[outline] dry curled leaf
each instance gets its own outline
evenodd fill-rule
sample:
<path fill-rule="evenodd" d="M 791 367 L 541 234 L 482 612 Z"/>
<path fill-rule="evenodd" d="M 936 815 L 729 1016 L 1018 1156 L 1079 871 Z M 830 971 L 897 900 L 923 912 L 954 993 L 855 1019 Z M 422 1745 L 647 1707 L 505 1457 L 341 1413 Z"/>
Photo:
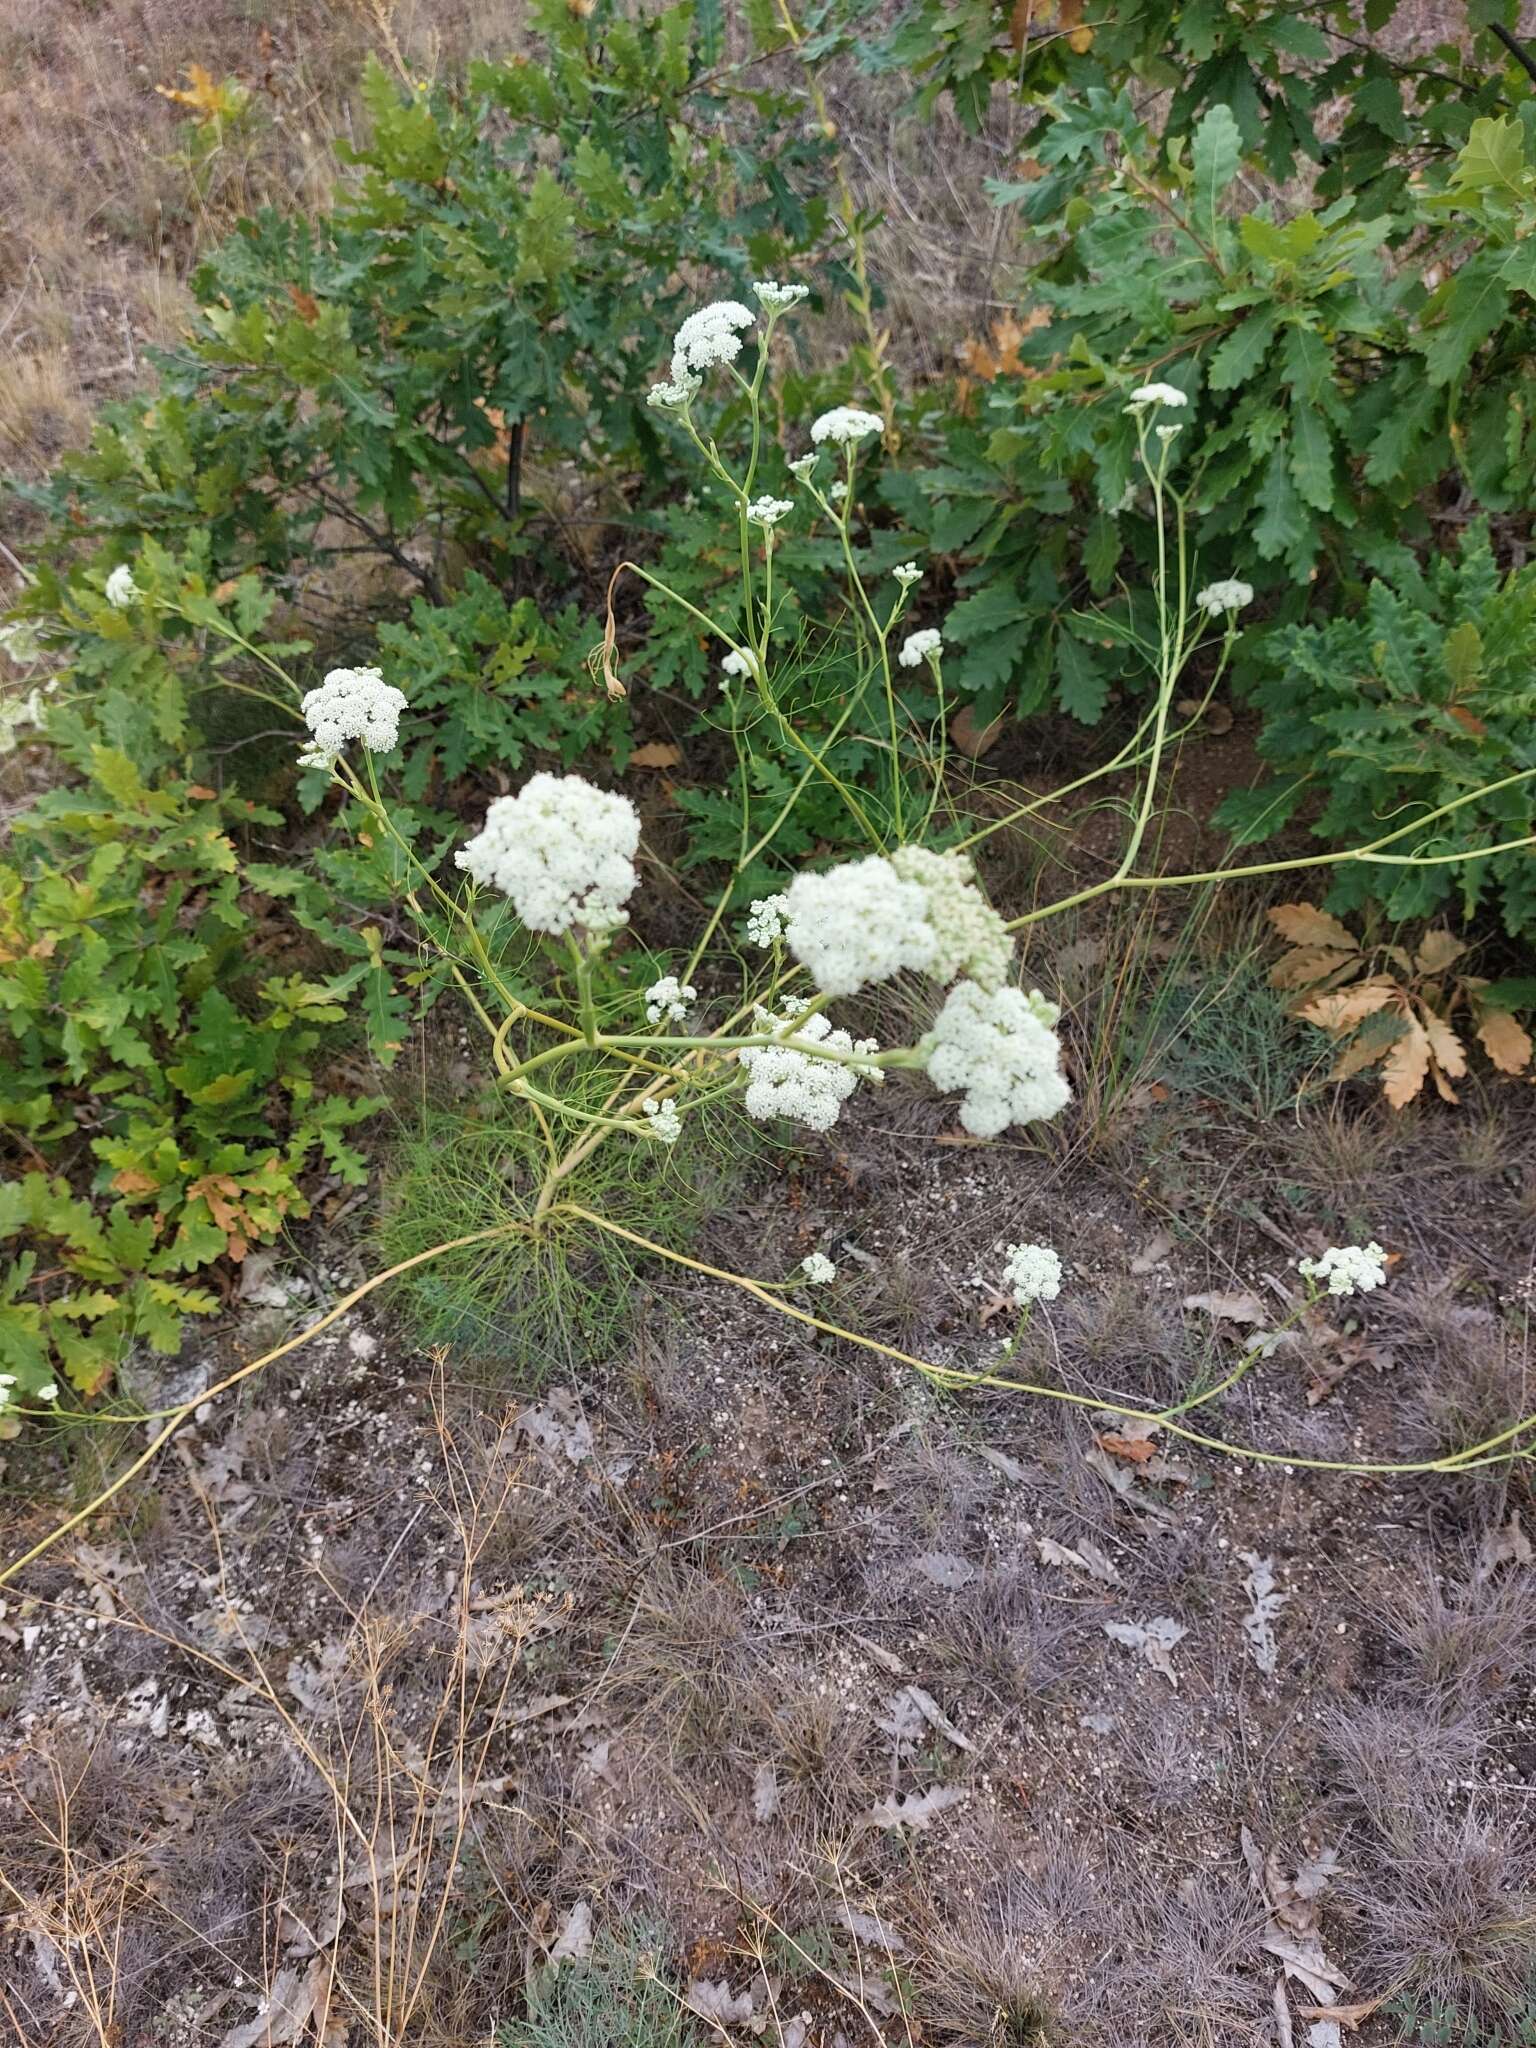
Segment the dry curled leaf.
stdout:
<path fill-rule="evenodd" d="M 963 1790 L 953 1787 L 935 1787 L 925 1792 L 894 1795 L 879 1802 L 862 1817 L 865 1824 L 884 1829 L 903 1827 L 926 1829 L 939 1814 L 962 1801 L 966 1795 Z"/>
<path fill-rule="evenodd" d="M 1128 1649 L 1140 1652 L 1155 1671 L 1166 1677 L 1177 1688 L 1178 1679 L 1171 1660 L 1171 1652 L 1189 1631 L 1170 1617 L 1159 1617 L 1143 1623 L 1105 1622 L 1103 1626 L 1106 1634 Z"/>

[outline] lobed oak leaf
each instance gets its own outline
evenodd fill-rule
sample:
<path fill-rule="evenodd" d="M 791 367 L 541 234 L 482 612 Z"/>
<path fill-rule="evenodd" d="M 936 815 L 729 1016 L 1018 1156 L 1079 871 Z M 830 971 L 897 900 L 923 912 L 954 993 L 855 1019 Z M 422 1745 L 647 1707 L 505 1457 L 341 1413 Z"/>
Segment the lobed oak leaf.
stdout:
<path fill-rule="evenodd" d="M 1354 954 L 1360 951 L 1356 939 L 1339 920 L 1311 903 L 1272 906 L 1266 914 L 1284 938 L 1294 946 L 1325 946 Z"/>
<path fill-rule="evenodd" d="M 1383 1094 L 1393 1109 L 1402 1109 L 1421 1092 L 1428 1074 L 1432 1048 L 1428 1033 L 1417 1019 L 1410 1019 L 1405 1030 L 1388 1050 L 1383 1067 Z"/>

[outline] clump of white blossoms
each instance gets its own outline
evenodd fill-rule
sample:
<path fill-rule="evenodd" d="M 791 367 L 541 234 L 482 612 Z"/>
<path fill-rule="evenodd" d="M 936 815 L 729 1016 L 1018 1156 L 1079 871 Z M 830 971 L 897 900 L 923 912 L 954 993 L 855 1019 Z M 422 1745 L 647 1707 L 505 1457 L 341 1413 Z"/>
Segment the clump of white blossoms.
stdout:
<path fill-rule="evenodd" d="M 1239 579 L 1225 579 L 1211 583 L 1198 592 L 1196 602 L 1198 607 L 1213 616 L 1234 613 L 1253 602 L 1254 591 L 1251 585 Z"/>
<path fill-rule="evenodd" d="M 922 580 L 924 572 L 912 561 L 896 566 L 891 573 L 904 590 L 910 588 Z"/>
<path fill-rule="evenodd" d="M 139 600 L 141 593 L 130 568 L 126 565 L 118 565 L 108 575 L 104 588 L 104 594 L 107 602 L 117 609 L 127 609 Z"/>
<path fill-rule="evenodd" d="M 807 481 L 816 467 L 818 456 L 814 451 L 787 463 L 789 471 L 798 481 Z"/>
<path fill-rule="evenodd" d="M 788 910 L 788 898 L 779 893 L 751 902 L 745 925 L 746 937 L 764 949 L 777 944 L 783 936 L 785 920 Z"/>
<path fill-rule="evenodd" d="M 389 752 L 397 745 L 400 714 L 407 708 L 407 700 L 401 691 L 385 683 L 377 667 L 330 670 L 321 685 L 305 694 L 300 708 L 315 745 L 302 758 L 305 765 L 327 765 L 350 741 L 359 740 L 373 752 Z"/>
<path fill-rule="evenodd" d="M 680 983 L 677 977 L 670 975 L 661 978 L 646 990 L 646 1017 L 651 1023 L 683 1021 L 696 1001 L 697 991 L 693 985 Z"/>
<path fill-rule="evenodd" d="M 761 671 L 757 655 L 749 649 L 732 650 L 722 659 L 721 670 L 726 677 L 756 679 Z"/>
<path fill-rule="evenodd" d="M 891 867 L 902 880 L 920 885 L 926 898 L 926 923 L 932 935 L 932 950 L 920 965 L 935 980 L 946 985 L 963 972 L 987 989 L 999 987 L 1008 977 L 1013 957 L 1013 943 L 1001 916 L 988 904 L 976 885 L 974 864 L 967 855 L 954 851 L 938 853 L 916 845 L 898 849 L 889 856 Z"/>
<path fill-rule="evenodd" d="M 860 1063 L 879 1050 L 873 1038 L 855 1042 L 846 1031 L 833 1028 L 824 1014 L 803 1015 L 805 1004 L 787 997 L 778 1016 L 758 1007 L 754 1017 L 754 1031 L 787 1035 L 849 1057 L 844 1060 L 827 1059 L 785 1044 L 741 1048 L 737 1056 L 751 1078 L 743 1102 L 749 1115 L 760 1122 L 781 1116 L 820 1132 L 830 1129 L 861 1078 L 884 1079 L 878 1067 Z"/>
<path fill-rule="evenodd" d="M 884 422 L 880 416 L 859 408 L 840 406 L 823 413 L 814 420 L 810 429 L 812 441 L 818 446 L 827 442 L 843 446 L 854 445 L 869 436 L 883 434 Z"/>
<path fill-rule="evenodd" d="M 1060 1293 L 1062 1278 L 1062 1263 L 1055 1249 L 1040 1244 L 1013 1244 L 1007 1248 L 1004 1275 L 1016 1304 L 1027 1307 L 1038 1300 L 1054 1300 Z"/>
<path fill-rule="evenodd" d="M 772 281 L 753 281 L 752 291 L 766 311 L 785 311 L 809 298 L 809 287 L 801 284 L 788 284 Z"/>
<path fill-rule="evenodd" d="M 647 1097 L 642 1101 L 641 1108 L 647 1120 L 648 1135 L 667 1145 L 675 1143 L 681 1132 L 681 1117 L 674 1103 L 670 1101 L 661 1101 L 653 1097 Z"/>
<path fill-rule="evenodd" d="M 792 501 L 781 500 L 765 495 L 746 505 L 746 516 L 749 521 L 765 528 L 773 528 L 794 509 Z"/>
<path fill-rule="evenodd" d="M 1188 402 L 1187 394 L 1165 382 L 1153 382 L 1137 388 L 1131 393 L 1127 411 L 1138 412 L 1147 407 L 1155 406 L 1184 407 Z"/>
<path fill-rule="evenodd" d="M 934 955 L 937 941 L 927 917 L 927 894 L 919 883 L 903 880 L 888 859 L 875 854 L 822 871 L 798 874 L 787 891 L 786 941 L 793 956 L 810 971 L 817 987 L 830 996 L 849 996 L 868 985 L 884 981 L 904 969 L 923 969 Z"/>
<path fill-rule="evenodd" d="M 1299 1271 L 1304 1277 L 1325 1285 L 1331 1296 L 1345 1296 L 1373 1290 L 1383 1284 L 1386 1278 L 1386 1254 L 1380 1245 L 1373 1241 L 1364 1246 L 1345 1246 L 1329 1248 L 1316 1259 L 1304 1258 L 1299 1263 Z"/>
<path fill-rule="evenodd" d="M 837 1278 L 837 1268 L 834 1262 L 823 1253 L 813 1252 L 802 1260 L 800 1269 L 807 1282 L 814 1285 L 826 1285 Z"/>
<path fill-rule="evenodd" d="M 1006 979 L 1014 950 L 1002 920 L 985 901 L 975 883 L 973 864 L 965 855 L 909 846 L 885 856 L 872 855 L 825 870 L 798 875 L 782 900 L 784 933 L 789 949 L 828 996 L 848 996 L 903 971 L 921 972 L 945 984 L 964 972 L 991 989 Z"/>
<path fill-rule="evenodd" d="M 700 378 L 711 368 L 732 362 L 740 354 L 743 333 L 755 325 L 756 317 L 749 308 L 737 301 L 723 300 L 704 306 L 685 318 L 674 338 L 672 361 L 672 379 L 675 384 L 686 383 L 689 378 Z"/>
<path fill-rule="evenodd" d="M 937 657 L 942 651 L 943 644 L 942 633 L 937 629 L 929 628 L 916 631 L 907 636 L 898 654 L 898 661 L 902 667 L 915 668 L 928 659 Z"/>
<path fill-rule="evenodd" d="M 932 1029 L 920 1046 L 930 1080 L 941 1090 L 961 1092 L 960 1123 L 970 1134 L 993 1138 L 1011 1125 L 1049 1119 L 1071 1100 L 1071 1090 L 1059 1067 L 1060 1042 L 1054 1029 L 1060 1011 L 1036 991 L 1027 995 L 1012 985 L 988 992 L 973 981 L 963 981 L 951 992 Z"/>
<path fill-rule="evenodd" d="M 623 905 L 638 883 L 633 858 L 639 843 L 640 819 L 627 798 L 599 789 L 580 777 L 536 773 L 517 795 L 498 798 L 489 807 L 483 829 L 455 855 L 456 864 L 479 883 L 496 888 L 511 899 L 521 921 L 531 930 L 558 935 L 579 926 L 596 933 L 627 922 Z"/>

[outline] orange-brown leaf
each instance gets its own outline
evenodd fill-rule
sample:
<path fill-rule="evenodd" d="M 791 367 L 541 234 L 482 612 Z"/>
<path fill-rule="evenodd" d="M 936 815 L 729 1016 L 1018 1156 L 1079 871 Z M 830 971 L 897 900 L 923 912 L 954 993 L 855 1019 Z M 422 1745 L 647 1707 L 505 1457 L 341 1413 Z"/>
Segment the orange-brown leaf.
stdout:
<path fill-rule="evenodd" d="M 972 705 L 967 704 L 958 711 L 951 724 L 950 739 L 957 751 L 972 759 L 980 759 L 990 750 L 1004 729 L 1005 719 L 1000 715 L 982 728 L 978 726 Z"/>
<path fill-rule="evenodd" d="M 1379 1011 L 1399 997 L 1399 990 L 1391 981 L 1371 980 L 1346 989 L 1316 995 L 1296 1012 L 1300 1017 L 1335 1035 L 1354 1029 L 1367 1017 Z"/>
<path fill-rule="evenodd" d="M 1353 953 L 1358 951 L 1357 941 L 1338 920 L 1310 903 L 1273 906 L 1266 915 L 1292 946 L 1319 945 Z"/>
<path fill-rule="evenodd" d="M 1403 1033 L 1388 1050 L 1383 1069 L 1383 1094 L 1393 1109 L 1402 1109 L 1422 1091 L 1428 1072 L 1431 1054 L 1431 1042 L 1422 1024 L 1412 1018 Z"/>
<path fill-rule="evenodd" d="M 1307 945 L 1296 947 L 1284 954 L 1270 972 L 1270 986 L 1280 989 L 1310 987 L 1355 964 L 1360 956 L 1354 951 L 1344 952 L 1333 947 Z"/>
<path fill-rule="evenodd" d="M 289 282 L 286 287 L 293 305 L 301 320 L 308 324 L 312 324 L 317 320 L 320 308 L 316 299 L 307 291 Z"/>
<path fill-rule="evenodd" d="M 1414 965 L 1420 973 L 1440 974 L 1467 949 L 1465 944 L 1445 929 L 1434 929 L 1425 934 L 1414 956 Z"/>
<path fill-rule="evenodd" d="M 1530 1065 L 1533 1055 L 1532 1038 L 1510 1012 L 1486 1008 L 1480 1015 L 1477 1027 L 1477 1037 L 1493 1063 L 1500 1071 L 1510 1074 L 1520 1073 Z"/>
<path fill-rule="evenodd" d="M 1132 1464 L 1138 1464 L 1148 1461 L 1157 1454 L 1157 1445 L 1151 1440 L 1126 1438 L 1111 1432 L 1097 1435 L 1097 1442 L 1110 1455 Z"/>
<path fill-rule="evenodd" d="M 678 766 L 683 757 L 680 749 L 672 743 L 657 741 L 644 744 L 636 748 L 629 757 L 629 766 L 639 768 L 662 769 Z"/>
<path fill-rule="evenodd" d="M 1423 1025 L 1429 1040 L 1434 1061 L 1447 1077 L 1456 1078 L 1466 1075 L 1467 1067 L 1465 1052 L 1461 1039 L 1447 1021 L 1425 1007 L 1421 1012 Z"/>

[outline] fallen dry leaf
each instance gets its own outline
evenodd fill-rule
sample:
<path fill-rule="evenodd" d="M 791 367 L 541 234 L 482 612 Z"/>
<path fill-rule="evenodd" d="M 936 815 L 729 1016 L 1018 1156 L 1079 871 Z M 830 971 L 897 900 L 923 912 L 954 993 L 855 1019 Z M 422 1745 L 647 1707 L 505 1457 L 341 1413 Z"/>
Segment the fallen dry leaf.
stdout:
<path fill-rule="evenodd" d="M 1178 1679 L 1171 1660 L 1171 1652 L 1189 1631 L 1170 1617 L 1159 1617 L 1144 1623 L 1107 1622 L 1103 1624 L 1105 1633 L 1128 1649 L 1140 1652 L 1155 1671 L 1166 1677 L 1177 1688 Z"/>
<path fill-rule="evenodd" d="M 628 766 L 650 769 L 665 769 L 678 766 L 683 758 L 680 748 L 669 742 L 656 741 L 642 744 L 630 754 Z"/>
<path fill-rule="evenodd" d="M 926 1829 L 938 1814 L 963 1801 L 966 1795 L 962 1789 L 953 1787 L 935 1787 L 925 1792 L 895 1795 L 879 1802 L 862 1817 L 865 1824 L 885 1829 L 901 1827 Z"/>

